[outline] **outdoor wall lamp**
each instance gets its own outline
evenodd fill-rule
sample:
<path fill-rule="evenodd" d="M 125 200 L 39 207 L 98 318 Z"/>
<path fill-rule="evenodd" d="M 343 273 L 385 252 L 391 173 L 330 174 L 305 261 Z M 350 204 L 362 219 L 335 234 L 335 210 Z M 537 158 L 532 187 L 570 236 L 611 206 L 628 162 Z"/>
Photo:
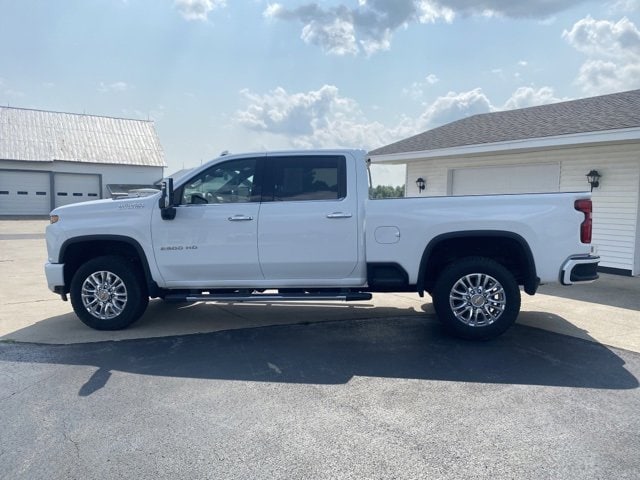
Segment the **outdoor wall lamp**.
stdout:
<path fill-rule="evenodd" d="M 426 181 L 421 177 L 419 177 L 416 181 L 416 185 L 418 189 L 419 193 L 421 193 L 426 187 Z"/>
<path fill-rule="evenodd" d="M 591 170 L 587 175 L 586 173 L 587 180 L 591 187 L 591 192 L 595 188 L 599 187 L 599 180 L 601 176 L 597 170 Z"/>

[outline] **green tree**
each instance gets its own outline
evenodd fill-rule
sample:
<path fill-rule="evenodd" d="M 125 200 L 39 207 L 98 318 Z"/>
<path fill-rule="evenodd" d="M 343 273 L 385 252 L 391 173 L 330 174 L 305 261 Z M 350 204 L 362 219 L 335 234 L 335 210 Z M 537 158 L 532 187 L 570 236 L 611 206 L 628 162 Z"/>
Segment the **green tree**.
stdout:
<path fill-rule="evenodd" d="M 401 198 L 405 196 L 404 193 L 405 189 L 404 185 L 400 186 L 379 185 L 369 189 L 369 197 L 373 199 L 388 198 Z"/>

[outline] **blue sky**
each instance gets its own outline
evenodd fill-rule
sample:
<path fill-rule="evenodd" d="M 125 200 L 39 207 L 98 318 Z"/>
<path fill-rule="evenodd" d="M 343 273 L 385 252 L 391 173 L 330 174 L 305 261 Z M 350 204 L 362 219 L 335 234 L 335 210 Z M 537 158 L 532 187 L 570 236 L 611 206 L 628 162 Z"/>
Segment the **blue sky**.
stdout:
<path fill-rule="evenodd" d="M 251 0 L 0 0 L 0 105 L 154 120 L 169 164 L 168 172 L 200 164 L 226 150 L 234 152 L 282 148 L 345 147 L 372 149 L 469 115 L 640 88 L 640 0 L 583 1 L 579 0 L 412 0 L 272 1 Z M 385 171 L 387 183 L 401 183 L 401 174 Z"/>

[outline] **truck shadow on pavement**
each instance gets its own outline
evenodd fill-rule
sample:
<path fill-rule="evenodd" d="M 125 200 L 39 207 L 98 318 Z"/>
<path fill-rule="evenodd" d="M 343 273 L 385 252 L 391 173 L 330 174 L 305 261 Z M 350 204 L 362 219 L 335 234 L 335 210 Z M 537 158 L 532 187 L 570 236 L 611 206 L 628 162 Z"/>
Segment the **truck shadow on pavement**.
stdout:
<path fill-rule="evenodd" d="M 470 342 L 448 337 L 436 320 L 422 317 L 397 317 L 384 319 L 355 320 L 274 326 L 170 337 L 68 345 L 0 344 L 0 361 L 55 364 L 96 367 L 96 371 L 79 389 L 79 396 L 87 396 L 107 386 L 112 372 L 123 372 L 142 375 L 198 379 L 315 384 L 343 384 L 358 376 L 517 385 L 531 385 L 601 389 L 634 389 L 640 385 L 632 372 L 640 374 L 640 356 L 622 351 L 629 364 L 619 355 L 603 345 L 520 325 L 515 326 L 498 339 L 487 342 Z"/>

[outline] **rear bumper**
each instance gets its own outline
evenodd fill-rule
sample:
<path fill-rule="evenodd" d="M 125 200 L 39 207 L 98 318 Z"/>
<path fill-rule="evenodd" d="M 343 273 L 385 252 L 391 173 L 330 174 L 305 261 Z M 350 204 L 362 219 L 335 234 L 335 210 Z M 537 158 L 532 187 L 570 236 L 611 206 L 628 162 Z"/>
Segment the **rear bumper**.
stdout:
<path fill-rule="evenodd" d="M 580 283 L 591 282 L 599 278 L 597 271 L 597 268 L 600 260 L 600 256 L 587 255 L 585 256 L 574 256 L 566 260 L 561 269 L 560 274 L 560 282 L 564 285 L 570 285 Z"/>
<path fill-rule="evenodd" d="M 64 264 L 60 264 L 46 263 L 44 267 L 47 281 L 48 287 L 52 292 L 57 293 L 61 293 L 64 288 Z"/>

